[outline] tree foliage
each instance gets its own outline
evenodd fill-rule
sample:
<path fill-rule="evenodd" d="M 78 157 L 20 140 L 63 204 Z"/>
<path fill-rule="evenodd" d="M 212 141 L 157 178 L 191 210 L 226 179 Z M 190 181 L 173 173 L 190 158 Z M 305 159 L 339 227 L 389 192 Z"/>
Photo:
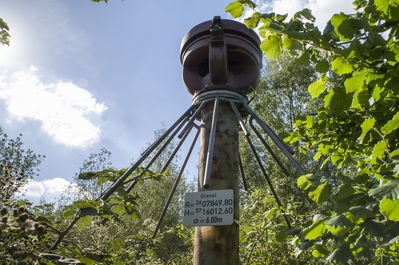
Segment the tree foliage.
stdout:
<path fill-rule="evenodd" d="M 23 149 L 22 136 L 21 134 L 14 139 L 11 138 L 4 132 L 0 126 L 0 183 L 1 187 L 0 196 L 0 204 L 1 204 L 10 199 L 20 187 L 21 187 L 30 179 L 38 174 L 38 167 L 43 159 L 42 155 L 35 154 L 32 149 Z"/>
<path fill-rule="evenodd" d="M 278 159 L 284 164 L 286 169 L 282 170 L 254 133 L 251 141 L 262 158 L 263 165 L 284 207 L 279 206 L 268 186 L 245 139 L 241 140 L 241 155 L 249 192 L 242 191 L 242 203 L 240 222 L 240 256 L 242 264 L 320 264 L 308 251 L 298 256 L 294 246 L 284 240 L 298 232 L 298 228 L 290 231 L 283 217 L 284 213 L 288 217 L 293 227 L 301 227 L 311 221 L 311 217 L 314 213 L 314 202 L 310 200 L 302 200 L 307 194 L 296 186 L 295 169 L 288 167 L 289 163 L 281 152 L 267 136 L 263 135 L 265 140 Z M 316 72 L 313 66 L 304 66 L 297 63 L 285 54 L 277 60 L 268 62 L 251 102 L 252 106 L 261 117 L 281 137 L 289 136 L 288 132 L 293 129 L 295 121 L 306 113 L 313 112 L 321 102 L 312 100 L 307 91 L 307 87 L 316 80 Z M 306 163 L 311 158 L 311 154 L 305 155 L 296 154 L 296 159 L 304 165 L 308 171 L 312 171 L 318 166 L 318 162 Z"/>
<path fill-rule="evenodd" d="M 287 21 L 287 16 L 272 13 L 262 14 L 256 11 L 250 18 L 244 19 L 247 26 L 253 28 L 257 27 L 262 38 L 261 48 L 269 59 L 276 59 L 286 50 L 299 64 L 312 64 L 319 73 L 319 79 L 310 85 L 308 89 L 311 97 L 324 101 L 317 111 L 298 120 L 292 133 L 286 140 L 299 145 L 304 152 L 317 152 L 314 159 L 322 162 L 322 167 L 334 167 L 333 174 L 325 175 L 315 173 L 310 176 L 302 176 L 298 181 L 299 186 L 307 191 L 310 198 L 319 205 L 310 225 L 304 228 L 291 242 L 299 249 L 313 249 L 313 255 L 334 264 L 346 264 L 350 262 L 394 264 L 398 262 L 398 255 L 393 253 L 392 249 L 396 249 L 398 242 L 398 204 L 399 200 L 397 189 L 399 182 L 399 114 L 398 109 L 399 89 L 399 76 L 398 72 L 399 44 L 398 37 L 399 1 L 377 1 L 354 0 L 356 13 L 348 14 L 340 13 L 333 16 L 322 33 L 314 24 L 315 19 L 308 8 L 300 11 Z M 253 4 L 246 1 L 235 1 L 233 16 L 238 18 L 244 12 L 239 6 L 253 8 Z"/>
<path fill-rule="evenodd" d="M 247 0 L 239 0 L 225 7 L 235 17 L 241 17 L 246 7 L 256 10 L 252 16 L 244 20 L 248 27 L 258 29 L 262 39 L 261 48 L 269 60 L 278 60 L 270 63 L 253 102 L 258 113 L 282 137 L 301 153 L 296 157 L 310 174 L 294 178 L 293 170 L 288 168 L 287 176 L 281 176 L 281 172 L 261 144 L 253 139 L 284 206 L 279 207 L 267 189 L 260 186 L 265 184 L 248 148 L 241 143 L 242 157 L 251 192 L 243 196 L 240 236 L 242 264 L 397 264 L 399 260 L 399 150 L 398 73 L 399 45 L 398 38 L 399 2 L 395 0 L 354 0 L 356 12 L 352 14 L 335 14 L 322 32 L 314 25 L 315 19 L 309 9 L 301 10 L 288 20 L 286 15 L 257 12 L 255 3 Z M 135 175 L 142 188 L 129 193 L 119 188 L 106 202 L 96 199 L 108 186 L 123 174 L 124 170 L 116 170 L 107 162 L 110 154 L 106 149 L 89 157 L 79 175 L 80 186 L 88 192 L 92 192 L 90 196 L 75 198 L 71 204 L 64 204 L 55 210 L 53 205 L 30 206 L 27 202 L 11 201 L 10 197 L 24 180 L 35 174 L 35 169 L 41 159 L 32 152 L 23 150 L 20 137 L 12 141 L 1 131 L 2 181 L 9 184 L 10 195 L 2 195 L 0 256 L 7 264 L 45 262 L 39 253 L 44 251 L 58 238 L 64 239 L 54 252 L 63 256 L 76 258 L 87 264 L 189 264 L 191 259 L 192 231 L 176 224 L 179 220 L 179 197 L 174 203 L 157 240 L 153 241 L 150 237 L 157 220 L 157 209 L 171 184 L 175 168 L 169 168 L 169 173 L 156 174 L 153 168 L 139 168 L 125 181 L 130 183 Z M 0 42 L 8 45 L 8 26 L 0 19 Z M 290 218 L 294 228 L 290 229 L 283 222 L 283 213 Z"/>
<path fill-rule="evenodd" d="M 1 18 L 0 19 L 0 44 L 5 45 L 9 45 L 9 40 L 10 36 L 9 32 L 9 28 L 6 22 Z"/>

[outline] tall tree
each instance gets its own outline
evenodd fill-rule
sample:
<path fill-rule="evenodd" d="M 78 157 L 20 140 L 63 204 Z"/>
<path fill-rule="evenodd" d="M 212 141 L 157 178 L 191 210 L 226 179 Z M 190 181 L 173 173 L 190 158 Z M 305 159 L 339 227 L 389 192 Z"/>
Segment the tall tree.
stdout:
<path fill-rule="evenodd" d="M 3 203 L 11 198 L 19 188 L 23 186 L 27 181 L 38 174 L 38 168 L 44 156 L 36 154 L 30 149 L 25 150 L 23 147 L 22 136 L 21 134 L 14 139 L 10 138 L 0 127 L 0 183 L 1 187 L 0 194 L 0 203 Z"/>
<path fill-rule="evenodd" d="M 399 1 L 376 1 L 354 0 L 356 14 L 340 14 L 333 15 L 322 33 L 314 24 L 314 18 L 308 8 L 300 11 L 287 21 L 285 16 L 272 13 L 264 14 L 256 12 L 244 22 L 250 27 L 258 27 L 262 40 L 261 48 L 269 59 L 275 59 L 281 56 L 283 50 L 287 50 L 299 63 L 313 64 L 320 75 L 319 79 L 308 87 L 309 94 L 316 99 L 322 100 L 324 104 L 313 114 L 298 121 L 292 134 L 287 140 L 300 145 L 304 151 L 316 150 L 315 160 L 322 161 L 322 166 L 334 167 L 334 173 L 330 175 L 315 174 L 298 178 L 297 182 L 300 187 L 307 191 L 310 198 L 318 204 L 317 213 L 313 217 L 313 222 L 291 240 L 297 247 L 297 253 L 310 248 L 314 256 L 319 257 L 333 264 L 346 264 L 355 262 L 363 264 L 396 264 L 399 260 L 398 250 L 399 244 L 399 140 L 399 92 L 397 88 L 399 81 L 398 61 L 399 57 L 398 25 L 399 19 Z M 257 9 L 252 1 L 236 1 L 225 8 L 236 17 L 241 16 L 245 6 Z"/>
<path fill-rule="evenodd" d="M 176 145 L 173 141 L 168 146 L 151 166 L 148 166 L 151 158 L 144 162 L 142 167 L 132 174 L 138 181 L 134 189 L 129 193 L 122 189 L 117 189 L 108 200 L 101 202 L 97 199 L 103 190 L 101 187 L 107 187 L 122 175 L 126 170 L 114 170 L 109 162 L 110 152 L 104 149 L 98 153 L 92 154 L 85 160 L 77 180 L 82 192 L 86 193 L 86 196 L 78 196 L 72 205 L 63 205 L 59 212 L 60 230 L 66 231 L 66 227 L 71 227 L 64 240 L 69 242 L 68 246 L 60 245 L 60 251 L 74 251 L 74 257 L 88 264 L 106 264 L 110 262 L 124 264 L 133 260 L 141 264 L 161 264 L 167 261 L 180 260 L 188 260 L 186 252 L 191 246 L 190 232 L 179 225 L 182 206 L 181 194 L 189 187 L 183 181 L 175 196 L 164 219 L 156 240 L 152 240 L 151 236 L 160 215 L 164 201 L 167 196 L 177 174 L 177 166 L 172 162 L 167 171 L 158 174 Z M 77 226 L 70 226 L 61 219 L 66 219 L 73 224 L 75 219 Z M 161 132 L 157 132 L 155 136 L 159 136 Z"/>
<path fill-rule="evenodd" d="M 289 230 L 282 215 L 284 211 L 291 221 L 293 227 L 300 227 L 309 222 L 314 210 L 314 203 L 302 199 L 307 195 L 296 186 L 295 170 L 290 168 L 288 163 L 278 149 L 266 135 L 262 135 L 272 150 L 283 163 L 288 171 L 288 176 L 276 163 L 255 134 L 252 141 L 261 158 L 264 167 L 283 205 L 283 209 L 280 209 L 261 172 L 254 156 L 245 139 L 241 140 L 241 152 L 245 174 L 250 191 L 249 193 L 243 192 L 244 196 L 242 214 L 240 219 L 241 227 L 241 248 L 240 255 L 243 264 L 317 264 L 316 260 L 309 254 L 298 257 L 293 254 L 293 246 L 284 242 L 284 234 Z M 267 62 L 261 81 L 254 94 L 252 101 L 253 107 L 265 122 L 278 134 L 282 137 L 286 137 L 293 128 L 295 121 L 307 113 L 313 112 L 319 102 L 313 102 L 307 91 L 307 87 L 316 80 L 316 72 L 314 67 L 301 65 L 297 63 L 286 54 L 277 60 Z M 311 156 L 297 155 L 297 160 L 304 161 L 310 160 Z M 307 170 L 312 171 L 318 163 L 306 163 Z"/>

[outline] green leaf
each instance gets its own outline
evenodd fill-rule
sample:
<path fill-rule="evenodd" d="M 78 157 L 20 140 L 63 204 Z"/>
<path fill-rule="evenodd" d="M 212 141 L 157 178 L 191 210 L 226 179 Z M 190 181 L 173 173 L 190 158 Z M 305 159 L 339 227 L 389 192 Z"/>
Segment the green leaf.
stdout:
<path fill-rule="evenodd" d="M 86 265 L 95 265 L 100 263 L 98 262 L 103 263 L 104 261 L 104 260 L 101 255 L 95 253 L 85 252 L 84 255 L 85 256 L 84 258 L 80 258 L 79 261 L 83 262 Z M 62 260 L 59 264 L 61 263 L 62 265 Z M 68 262 L 67 260 L 66 262 Z"/>
<path fill-rule="evenodd" d="M 326 227 L 328 231 L 337 236 L 341 236 L 348 232 L 349 231 L 352 224 L 350 222 L 344 215 L 340 214 L 340 215 L 335 216 L 326 221 Z"/>
<path fill-rule="evenodd" d="M 318 97 L 320 94 L 324 92 L 326 88 L 325 83 L 323 80 L 319 80 L 309 85 L 308 90 L 312 98 Z"/>
<path fill-rule="evenodd" d="M 349 17 L 351 16 L 346 15 L 341 12 L 340 14 L 336 14 L 331 18 L 331 22 L 334 27 L 334 29 L 337 34 L 341 39 L 343 41 L 347 41 L 351 40 L 356 31 L 353 24 L 353 19 Z"/>
<path fill-rule="evenodd" d="M 333 264 L 348 264 L 348 260 L 352 257 L 352 253 L 347 244 L 343 244 L 332 252 L 327 258 L 327 260 Z"/>
<path fill-rule="evenodd" d="M 353 69 L 352 65 L 348 63 L 341 57 L 338 57 L 334 59 L 332 63 L 332 71 L 333 71 L 340 75 L 351 73 L 353 70 Z"/>
<path fill-rule="evenodd" d="M 372 189 L 368 192 L 369 195 L 377 198 L 381 200 L 382 199 L 387 198 L 393 200 L 399 200 L 399 180 L 391 180 L 386 183 L 378 188 Z"/>
<path fill-rule="evenodd" d="M 357 224 L 363 223 L 367 218 L 370 218 L 374 216 L 373 212 L 370 210 L 362 206 L 354 206 L 349 209 L 349 212 L 352 214 L 353 218 L 353 222 Z"/>
<path fill-rule="evenodd" d="M 347 110 L 348 110 L 351 105 L 352 101 L 352 97 L 350 94 L 346 94 L 345 89 L 342 87 L 334 87 L 334 88 L 330 90 L 328 94 L 324 97 L 324 99 L 325 105 L 324 103 L 325 108 L 329 109 L 334 112 L 339 113 L 341 113 Z"/>
<path fill-rule="evenodd" d="M 96 216 L 97 214 L 97 210 L 94 208 L 84 208 L 80 209 L 80 212 L 81 216 L 91 215 L 92 216 Z"/>
<path fill-rule="evenodd" d="M 306 119 L 306 123 L 305 127 L 308 129 L 312 128 L 314 124 L 314 120 L 312 116 L 310 116 Z"/>
<path fill-rule="evenodd" d="M 326 60 L 322 60 L 318 62 L 315 67 L 316 71 L 320 73 L 324 73 L 328 71 L 330 66 L 329 62 Z"/>
<path fill-rule="evenodd" d="M 367 77 L 367 70 L 364 70 L 360 72 L 356 72 L 355 71 L 354 76 L 345 80 L 344 85 L 346 89 L 346 92 L 349 93 L 353 92 L 360 91 L 364 90 L 365 86 L 364 86 L 366 75 Z"/>
<path fill-rule="evenodd" d="M 372 161 L 374 164 L 377 163 L 377 159 L 382 159 L 383 156 L 385 152 L 386 144 L 384 141 L 380 141 L 375 145 L 374 146 L 372 153 Z"/>
<path fill-rule="evenodd" d="M 305 234 L 305 238 L 309 240 L 313 240 L 316 239 L 321 236 L 326 232 L 326 227 L 325 222 L 322 218 L 321 220 L 316 220 L 310 227 L 305 229 L 303 232 Z"/>
<path fill-rule="evenodd" d="M 381 35 L 374 31 L 370 31 L 368 37 L 369 39 L 374 45 L 379 46 L 384 46 L 386 45 L 386 41 L 384 39 Z"/>
<path fill-rule="evenodd" d="M 386 198 L 385 198 L 381 201 L 380 206 L 380 210 L 383 215 L 390 220 L 395 221 L 399 221 L 399 200 L 393 200 Z"/>
<path fill-rule="evenodd" d="M 348 184 L 345 184 L 340 187 L 338 192 L 335 197 L 335 200 L 342 200 L 347 198 L 351 196 L 355 191 L 355 190 L 352 186 Z"/>
<path fill-rule="evenodd" d="M 258 12 L 255 12 L 250 18 L 244 19 L 244 21 L 245 25 L 249 28 L 255 28 L 257 27 L 260 20 L 261 16 Z"/>
<path fill-rule="evenodd" d="M 265 37 L 260 46 L 264 53 L 269 59 L 273 60 L 279 58 L 281 55 L 281 47 L 282 43 L 281 38 L 279 35 L 272 34 L 274 35 L 269 35 Z"/>
<path fill-rule="evenodd" d="M 309 193 L 309 197 L 314 201 L 318 203 L 325 202 L 330 194 L 331 190 L 331 188 L 327 181 L 326 183 L 322 184 L 321 184 L 314 190 L 310 192 Z"/>
<path fill-rule="evenodd" d="M 97 172 L 84 172 L 78 175 L 78 179 L 84 180 L 88 180 L 93 179 L 97 177 Z"/>
<path fill-rule="evenodd" d="M 390 157 L 394 159 L 398 159 L 399 157 L 399 149 L 397 149 L 393 151 L 389 154 Z"/>
<path fill-rule="evenodd" d="M 343 215 L 342 214 L 335 216 L 326 221 L 326 225 L 328 226 L 339 227 L 346 227 L 350 225 L 352 225 L 351 224 L 347 218 Z"/>
<path fill-rule="evenodd" d="M 397 112 L 392 119 L 387 122 L 381 129 L 381 132 L 387 135 L 388 134 L 389 134 L 395 130 L 397 130 L 399 127 L 399 112 Z"/>
<path fill-rule="evenodd" d="M 236 1 L 230 4 L 225 8 L 225 12 L 229 12 L 234 18 L 237 18 L 241 16 L 243 12 L 244 8 L 243 4 L 239 1 Z"/>
<path fill-rule="evenodd" d="M 276 241 L 280 243 L 283 243 L 287 237 L 287 231 L 289 231 L 288 227 L 282 227 L 280 228 L 279 228 L 277 233 L 276 234 Z"/>
<path fill-rule="evenodd" d="M 84 208 L 89 208 L 98 209 L 100 202 L 95 201 L 91 200 L 78 200 L 73 203 L 73 206 L 81 209 Z"/>
<path fill-rule="evenodd" d="M 396 6 L 396 8 L 399 4 L 399 1 L 395 0 L 374 0 L 374 3 L 377 9 L 377 10 L 381 11 L 387 15 L 388 15 L 388 10 L 389 6 Z"/>
<path fill-rule="evenodd" d="M 247 6 L 251 8 L 251 9 L 255 9 L 257 6 L 255 3 L 249 0 L 240 0 L 240 1 L 242 4 Z"/>
<path fill-rule="evenodd" d="M 89 227 L 91 223 L 92 219 L 92 216 L 88 215 L 87 216 L 81 217 L 76 223 L 77 226 L 79 230 L 82 230 Z"/>
<path fill-rule="evenodd" d="M 376 120 L 373 118 L 369 118 L 364 120 L 361 126 L 362 130 L 362 133 L 360 137 L 362 143 L 367 133 L 374 127 Z"/>
<path fill-rule="evenodd" d="M 356 91 L 354 95 L 353 94 L 353 99 L 351 107 L 359 110 L 363 110 L 363 106 L 367 104 L 369 101 L 369 95 L 367 90 L 362 90 L 364 91 Z"/>
<path fill-rule="evenodd" d="M 303 17 L 307 19 L 312 22 L 316 21 L 315 20 L 315 17 L 311 14 L 311 10 L 307 8 L 306 8 L 302 10 L 296 13 L 295 12 L 294 18 L 301 18 Z"/>
<path fill-rule="evenodd" d="M 313 175 L 311 174 L 306 174 L 308 175 L 303 175 L 298 178 L 297 180 L 297 184 L 301 189 L 306 190 L 312 185 L 312 184 L 313 183 L 306 178 Z"/>
<path fill-rule="evenodd" d="M 295 60 L 295 62 L 301 65 L 309 65 L 309 54 L 306 50 L 305 52 L 303 52 L 301 56 Z"/>
<path fill-rule="evenodd" d="M 343 157 L 342 155 L 334 153 L 335 154 L 331 155 L 331 162 L 335 165 L 337 165 L 338 162 L 342 161 Z"/>
<path fill-rule="evenodd" d="M 327 249 L 320 245 L 315 245 L 311 247 L 314 249 L 312 253 L 313 256 L 318 258 L 323 257 L 324 257 L 329 254 L 329 251 Z"/>
<path fill-rule="evenodd" d="M 121 239 L 117 238 L 115 239 L 113 239 L 112 242 L 112 249 L 115 250 L 113 251 L 117 253 L 121 252 L 122 248 L 123 250 L 123 241 Z"/>
<path fill-rule="evenodd" d="M 120 217 L 121 216 L 126 213 L 126 210 L 124 205 L 123 204 L 119 204 L 114 206 L 113 206 L 111 210 Z"/>
<path fill-rule="evenodd" d="M 287 50 L 302 50 L 302 45 L 298 40 L 292 39 L 286 34 L 284 34 L 283 37 L 283 48 Z"/>
<path fill-rule="evenodd" d="M 386 236 L 386 225 L 380 222 L 375 221 L 371 219 L 367 219 L 362 226 L 366 229 L 367 233 L 369 233 L 371 236 L 380 237 Z"/>
<path fill-rule="evenodd" d="M 72 217 L 73 216 L 76 214 L 77 210 L 76 208 L 73 208 L 69 209 L 64 212 L 63 213 L 63 217 L 68 220 L 70 220 Z"/>

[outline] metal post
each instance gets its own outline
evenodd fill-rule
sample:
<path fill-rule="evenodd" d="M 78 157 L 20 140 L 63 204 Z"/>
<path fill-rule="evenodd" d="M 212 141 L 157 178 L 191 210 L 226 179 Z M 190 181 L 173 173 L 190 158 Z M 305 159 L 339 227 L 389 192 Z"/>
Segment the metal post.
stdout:
<path fill-rule="evenodd" d="M 232 225 L 218 226 L 208 226 L 196 227 L 195 232 L 194 257 L 194 265 L 239 265 L 239 227 L 238 223 L 239 215 L 239 156 L 238 151 L 239 137 L 239 127 L 238 122 L 228 102 L 221 100 L 219 105 L 218 116 L 213 146 L 213 153 L 211 161 L 211 168 L 209 184 L 209 189 L 205 189 L 203 185 L 204 183 L 205 170 L 209 143 L 211 135 L 211 131 L 213 116 L 213 108 L 212 104 L 208 104 L 201 113 L 201 121 L 202 123 L 201 130 L 199 172 L 199 190 L 212 190 L 233 189 L 234 193 L 234 220 L 237 220 Z"/>
<path fill-rule="evenodd" d="M 198 187 L 199 191 L 233 189 L 234 203 L 233 224 L 229 225 L 209 226 L 199 226 L 195 227 L 194 265 L 239 265 L 239 178 L 240 174 L 239 165 L 239 121 L 235 115 L 229 100 L 236 102 L 248 102 L 246 95 L 252 91 L 259 81 L 262 56 L 259 46 L 260 40 L 256 33 L 239 22 L 214 17 L 213 20 L 204 22 L 191 29 L 183 38 L 180 57 L 183 67 L 183 80 L 188 90 L 193 96 L 193 103 L 197 106 L 201 103 L 203 107 L 200 114 L 201 122 L 201 132 Z M 203 104 L 212 100 L 215 104 Z M 246 187 L 244 175 L 243 182 Z"/>

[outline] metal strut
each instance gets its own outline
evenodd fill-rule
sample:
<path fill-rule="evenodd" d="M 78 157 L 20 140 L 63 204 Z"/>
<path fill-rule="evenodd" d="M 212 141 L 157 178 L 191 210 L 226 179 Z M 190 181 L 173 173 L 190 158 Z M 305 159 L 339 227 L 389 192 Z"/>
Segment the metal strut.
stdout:
<path fill-rule="evenodd" d="M 283 153 L 290 161 L 296 168 L 301 175 L 305 175 L 306 173 L 305 172 L 295 159 L 294 159 L 292 155 L 293 151 L 287 146 L 285 142 L 266 125 L 260 117 L 256 115 L 252 109 L 244 102 L 242 102 L 243 105 L 249 113 L 258 123 L 261 127 L 269 136 L 276 144 Z"/>
<path fill-rule="evenodd" d="M 216 131 L 217 119 L 217 114 L 220 100 L 218 96 L 215 100 L 214 105 L 212 120 L 209 142 L 207 153 L 207 157 L 206 161 L 203 186 L 205 188 L 209 188 L 210 186 L 211 179 L 210 179 L 212 164 L 213 152 L 215 136 Z"/>
<path fill-rule="evenodd" d="M 251 149 L 263 174 L 266 180 L 275 199 L 277 203 L 280 208 L 282 207 L 282 204 L 275 190 L 269 177 L 266 172 L 265 168 L 264 168 L 253 144 L 248 135 L 246 138 Z M 291 223 L 285 213 L 284 212 L 283 216 L 286 222 L 289 229 L 292 229 Z"/>
<path fill-rule="evenodd" d="M 119 186 L 123 184 L 123 183 L 129 176 L 152 152 L 169 134 L 177 125 L 183 121 L 192 110 L 196 106 L 192 105 L 167 131 L 150 146 L 142 155 L 136 162 L 136 163 L 129 168 L 108 190 L 99 198 L 102 200 L 107 200 Z"/>
<path fill-rule="evenodd" d="M 195 127 L 198 131 L 200 127 L 194 123 L 192 123 L 192 124 L 188 130 L 185 133 L 183 137 L 178 144 L 173 152 L 170 156 L 169 158 L 161 170 L 161 173 L 163 173 L 167 168 L 184 142 L 185 142 L 185 140 L 190 133 L 192 128 Z"/>
<path fill-rule="evenodd" d="M 249 136 L 248 130 L 247 130 L 240 113 L 239 112 L 235 104 L 231 101 L 230 100 L 230 104 L 236 117 L 238 120 L 243 130 L 244 134 L 251 149 L 265 178 L 276 201 L 280 208 L 281 206 L 282 208 L 282 204 L 275 190 L 271 181 L 264 168 L 253 144 Z M 288 218 L 284 213 L 283 215 L 285 220 L 287 224 L 290 229 L 292 228 L 291 224 Z"/>
<path fill-rule="evenodd" d="M 249 122 L 252 129 L 268 151 L 272 156 L 275 161 L 280 167 L 284 173 L 288 176 L 289 176 L 289 172 L 278 158 L 277 155 L 276 155 L 256 128 L 253 123 L 253 118 L 251 117 Z"/>
<path fill-rule="evenodd" d="M 175 180 L 174 184 L 167 199 L 160 216 L 156 227 L 153 233 L 152 238 L 154 239 L 156 236 L 160 226 L 169 206 L 175 192 L 178 184 L 185 169 L 185 167 L 191 155 L 193 149 L 198 138 L 200 131 L 197 127 L 197 131 L 189 150 L 183 163 L 179 173 Z"/>
<path fill-rule="evenodd" d="M 235 104 L 232 100 L 229 100 L 229 102 L 237 119 L 238 119 L 239 125 L 240 125 L 245 136 L 249 135 L 249 133 L 239 112 Z M 246 181 L 243 167 L 241 157 L 239 150 L 239 144 L 238 146 L 238 151 L 239 165 L 240 173 L 245 191 L 248 191 L 247 183 Z"/>
<path fill-rule="evenodd" d="M 256 135 L 285 174 L 289 175 L 288 171 L 254 125 L 253 120 L 256 120 L 259 125 L 295 167 L 301 175 L 307 174 L 292 156 L 293 152 L 281 138 L 255 114 L 245 101 L 241 100 L 236 101 L 222 96 L 217 96 L 202 101 L 201 104 L 194 104 L 160 137 L 143 152 L 140 157 L 110 188 L 97 199 L 105 201 L 112 195 L 119 186 L 127 183 L 126 180 L 157 147 L 169 136 L 165 143 L 164 143 L 146 166 L 147 171 L 177 134 L 180 141 L 166 162 L 161 171 L 165 171 L 183 144 L 194 126 L 197 130 L 195 136 L 168 197 L 166 201 L 156 227 L 151 238 L 155 238 L 165 215 L 176 190 L 200 133 L 200 127 L 194 122 L 209 101 L 214 101 L 211 126 L 205 166 L 203 188 L 210 188 L 211 179 L 212 161 L 217 122 L 219 104 L 221 100 L 229 101 L 232 109 L 260 168 L 279 207 L 283 206 L 278 196 L 255 148 L 250 138 L 250 134 L 236 105 L 241 103 L 248 112 L 250 117 L 249 124 Z M 54 244 L 51 249 L 55 249 L 72 227 L 81 218 L 81 212 L 78 213 L 67 228 L 62 231 Z M 248 189 L 241 158 L 240 153 L 238 158 L 240 173 L 245 191 Z M 132 181 L 125 191 L 130 192 L 137 183 L 137 179 L 143 174 L 141 174 L 128 181 Z M 292 228 L 289 218 L 282 209 L 285 221 L 290 229 Z"/>
<path fill-rule="evenodd" d="M 101 200 L 105 201 L 112 195 L 119 186 L 123 185 L 125 181 L 140 165 L 156 148 L 170 133 L 172 131 L 185 119 L 191 116 L 191 111 L 197 106 L 192 105 L 181 117 L 177 119 L 175 123 L 160 137 L 142 153 L 140 158 L 136 162 L 104 193 L 96 200 Z M 81 217 L 81 211 L 78 211 L 73 220 L 69 224 L 59 235 L 59 236 L 52 246 L 51 248 L 52 250 L 56 249 L 63 239 L 74 225 Z M 130 185 L 130 190 L 135 186 L 137 182 L 133 181 Z"/>
<path fill-rule="evenodd" d="M 180 130 L 188 119 L 188 117 L 186 117 L 173 132 L 166 141 L 157 152 L 151 159 L 144 169 L 144 170 L 140 175 L 136 176 L 132 183 L 130 184 L 126 190 L 127 193 L 129 193 L 134 187 L 137 183 L 137 179 L 138 179 L 145 174 L 145 170 L 146 172 L 152 165 L 169 144 Z M 155 148 L 157 147 L 156 145 Z"/>
<path fill-rule="evenodd" d="M 182 138 L 184 134 L 194 122 L 196 118 L 197 118 L 201 111 L 205 106 L 207 102 L 205 101 L 204 100 L 196 110 L 190 119 L 187 124 L 182 131 L 178 136 L 178 138 Z"/>
<path fill-rule="evenodd" d="M 244 171 L 242 163 L 241 156 L 239 152 L 239 150 L 238 151 L 239 165 L 240 173 L 242 180 L 243 186 L 245 191 L 248 191 L 248 188 L 246 180 Z M 238 148 L 239 149 L 239 145 Z"/>

